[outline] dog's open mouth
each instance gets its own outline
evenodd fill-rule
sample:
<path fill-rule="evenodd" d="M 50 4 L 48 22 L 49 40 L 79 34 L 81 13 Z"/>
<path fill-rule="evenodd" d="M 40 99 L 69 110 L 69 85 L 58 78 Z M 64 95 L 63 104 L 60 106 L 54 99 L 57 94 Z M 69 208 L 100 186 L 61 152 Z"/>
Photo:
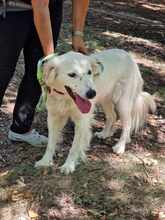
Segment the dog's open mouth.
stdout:
<path fill-rule="evenodd" d="M 65 86 L 65 88 L 68 93 L 75 103 L 80 111 L 83 113 L 88 113 L 90 111 L 91 107 L 91 102 L 86 99 L 83 98 L 78 95 L 77 93 L 73 92 L 71 88 L 67 86 Z"/>

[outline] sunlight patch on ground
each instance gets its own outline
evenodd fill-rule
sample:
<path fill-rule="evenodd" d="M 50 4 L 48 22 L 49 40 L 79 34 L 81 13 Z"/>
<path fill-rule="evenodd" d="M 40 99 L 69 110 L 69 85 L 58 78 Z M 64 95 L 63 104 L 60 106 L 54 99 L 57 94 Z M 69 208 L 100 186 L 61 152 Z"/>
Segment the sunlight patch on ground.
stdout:
<path fill-rule="evenodd" d="M 48 214 L 49 218 L 57 218 L 64 219 L 71 218 L 78 219 L 79 216 L 82 215 L 82 212 L 85 216 L 86 212 L 82 209 L 77 207 L 74 203 L 73 199 L 68 195 L 64 193 L 62 195 L 55 198 L 56 203 L 58 208 L 53 208 L 49 209 Z"/>
<path fill-rule="evenodd" d="M 121 37 L 125 39 L 129 42 L 133 42 L 138 43 L 138 42 L 143 43 L 147 46 L 153 47 L 158 49 L 162 49 L 162 48 L 159 44 L 154 42 L 151 40 L 143 39 L 145 38 L 136 37 L 124 34 L 117 32 L 106 31 L 101 33 L 103 36 L 107 36 L 115 38 L 121 38 Z"/>
<path fill-rule="evenodd" d="M 146 67 L 151 68 L 154 70 L 156 70 L 155 73 L 157 73 L 159 75 L 163 77 L 164 75 L 165 77 L 165 63 L 159 62 L 160 61 L 155 59 L 155 60 L 149 58 L 146 54 L 138 53 L 131 52 L 131 53 L 134 57 L 136 61 L 138 64 L 142 64 Z"/>
<path fill-rule="evenodd" d="M 109 188 L 111 190 L 119 191 L 124 189 L 123 188 L 125 183 L 123 180 L 116 179 L 112 179 L 112 180 L 105 181 L 107 182 L 105 183 L 108 189 Z"/>
<path fill-rule="evenodd" d="M 5 171 L 3 172 L 4 171 L 0 172 L 0 178 L 3 177 L 5 177 L 9 172 L 10 171 Z"/>
<path fill-rule="evenodd" d="M 29 217 L 27 212 L 28 202 L 24 202 L 20 201 L 12 204 L 6 204 L 6 206 L 2 207 L 1 206 L 0 219 L 3 220 L 31 220 L 31 218 Z"/>
<path fill-rule="evenodd" d="M 142 4 L 143 7 L 148 9 L 152 9 L 154 11 L 164 11 L 165 9 L 165 5 L 161 4 L 156 4 L 148 3 L 146 4 Z"/>

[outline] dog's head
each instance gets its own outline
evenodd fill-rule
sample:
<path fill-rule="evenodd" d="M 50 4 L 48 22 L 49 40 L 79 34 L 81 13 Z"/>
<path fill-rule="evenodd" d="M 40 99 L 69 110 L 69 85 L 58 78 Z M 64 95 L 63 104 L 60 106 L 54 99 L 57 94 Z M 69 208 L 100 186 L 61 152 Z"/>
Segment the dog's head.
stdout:
<path fill-rule="evenodd" d="M 90 60 L 88 56 L 79 53 L 73 52 L 69 52 L 65 54 L 60 56 L 56 56 L 51 59 L 47 61 L 45 60 L 43 65 L 44 75 L 44 81 L 47 86 L 60 92 L 63 93 L 73 100 L 79 109 L 82 113 L 87 113 L 90 111 L 91 105 L 91 99 L 93 99 L 96 95 L 95 85 L 93 79 L 94 75 L 93 72 L 95 68 L 94 62 Z"/>

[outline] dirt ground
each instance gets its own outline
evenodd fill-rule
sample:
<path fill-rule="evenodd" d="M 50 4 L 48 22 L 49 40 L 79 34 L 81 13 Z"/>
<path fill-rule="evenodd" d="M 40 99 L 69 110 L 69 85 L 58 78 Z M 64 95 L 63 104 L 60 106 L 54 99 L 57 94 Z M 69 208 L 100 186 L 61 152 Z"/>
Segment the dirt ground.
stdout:
<path fill-rule="evenodd" d="M 87 21 L 85 36 L 87 44 L 91 51 L 100 51 L 106 48 L 122 48 L 132 53 L 139 65 L 144 79 L 144 89 L 154 95 L 157 103 L 157 111 L 155 115 L 149 115 L 144 129 L 138 134 L 132 136 L 131 144 L 128 144 L 125 154 L 121 156 L 115 155 L 112 151 L 112 147 L 118 139 L 121 131 L 120 124 L 117 125 L 117 131 L 111 139 L 101 140 L 93 138 L 90 149 L 88 153 L 88 160 L 86 164 L 81 163 L 74 174 L 66 176 L 60 173 L 59 168 L 63 163 L 70 147 L 73 136 L 73 129 L 71 125 L 65 127 L 63 134 L 62 149 L 55 158 L 55 164 L 53 168 L 40 170 L 34 169 L 34 162 L 40 158 L 44 154 L 44 149 L 32 147 L 26 144 L 21 144 L 11 143 L 7 138 L 7 134 L 12 118 L 12 113 L 16 92 L 23 73 L 23 58 L 21 56 L 17 66 L 16 74 L 11 83 L 5 97 L 0 113 L 0 220 L 80 220 L 161 220 L 165 219 L 165 15 L 165 0 L 133 0 L 129 1 L 123 0 L 106 0 L 102 1 L 96 0 L 91 0 Z M 58 52 L 65 52 L 71 49 L 70 43 L 71 31 L 71 1 L 66 0 L 65 2 L 63 27 L 58 47 Z M 43 133 L 47 135 L 46 113 L 40 113 L 36 115 L 33 126 Z M 103 113 L 99 110 L 96 116 L 97 122 L 93 130 L 101 130 L 104 125 L 105 118 Z"/>

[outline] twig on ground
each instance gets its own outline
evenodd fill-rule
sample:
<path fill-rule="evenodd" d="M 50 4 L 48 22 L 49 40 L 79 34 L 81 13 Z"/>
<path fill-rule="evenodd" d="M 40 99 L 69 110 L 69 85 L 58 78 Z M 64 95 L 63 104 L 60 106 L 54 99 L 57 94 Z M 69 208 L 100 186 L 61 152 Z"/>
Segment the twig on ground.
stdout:
<path fill-rule="evenodd" d="M 151 178 L 149 174 L 146 166 L 144 160 L 136 155 L 134 156 L 141 161 L 144 169 L 144 171 L 148 179 L 149 178 L 151 181 Z"/>

